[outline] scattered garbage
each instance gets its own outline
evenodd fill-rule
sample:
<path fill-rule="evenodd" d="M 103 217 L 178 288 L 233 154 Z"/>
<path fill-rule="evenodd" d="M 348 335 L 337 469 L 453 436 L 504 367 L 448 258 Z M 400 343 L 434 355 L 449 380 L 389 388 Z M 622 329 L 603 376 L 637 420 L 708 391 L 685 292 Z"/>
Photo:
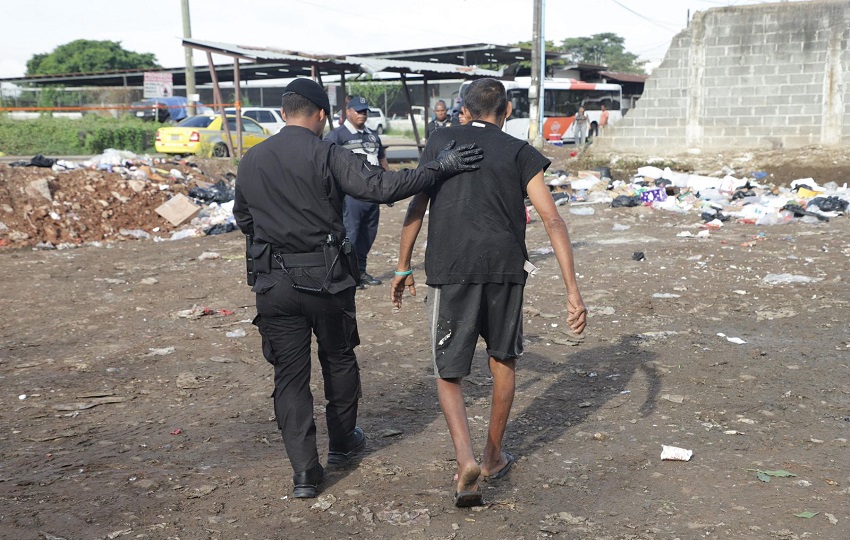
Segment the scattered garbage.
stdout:
<path fill-rule="evenodd" d="M 570 213 L 574 215 L 580 215 L 585 216 L 590 215 L 594 215 L 595 211 L 592 207 L 588 206 L 572 206 L 569 210 Z"/>
<path fill-rule="evenodd" d="M 725 335 L 727 334 L 721 333 L 717 333 L 717 336 L 725 338 L 730 342 L 736 344 L 746 344 L 747 342 L 742 339 L 738 337 L 729 337 Z"/>
<path fill-rule="evenodd" d="M 165 240 L 171 233 L 187 227 L 198 230 L 188 235 L 221 234 L 237 230 L 231 209 L 236 175 L 229 171 L 221 175 L 202 171 L 196 163 L 179 157 L 153 157 L 115 149 L 109 149 L 84 161 L 51 158 L 39 155 L 9 165 L 0 164 L 0 173 L 11 193 L 22 193 L 2 207 L 4 227 L 0 231 L 0 248 L 42 245 L 42 249 L 63 249 L 112 240 Z M 204 165 L 215 171 L 217 162 Z M 176 212 L 163 214 L 168 208 Z M 189 196 L 190 191 L 200 197 Z"/>
<path fill-rule="evenodd" d="M 690 450 L 672 446 L 662 445 L 661 460 L 668 461 L 690 461 L 694 451 Z"/>
<path fill-rule="evenodd" d="M 786 273 L 781 274 L 767 274 L 762 280 L 764 283 L 772 285 L 798 283 L 809 283 L 821 281 L 824 278 L 814 278 L 802 275 L 797 275 Z"/>
<path fill-rule="evenodd" d="M 815 197 L 808 202 L 807 207 L 817 207 L 823 212 L 846 212 L 850 202 L 841 199 L 836 196 L 831 196 L 827 197 Z"/>
<path fill-rule="evenodd" d="M 181 194 L 177 194 L 156 209 L 156 213 L 160 215 L 171 223 L 176 226 L 190 220 L 201 212 L 201 208 L 195 204 L 187 197 Z"/>
<path fill-rule="evenodd" d="M 193 307 L 189 309 L 179 311 L 174 314 L 175 318 L 198 319 L 205 316 L 219 316 L 223 317 L 235 314 L 232 310 L 224 309 L 212 309 L 208 307 L 193 305 Z"/>
<path fill-rule="evenodd" d="M 642 201 L 639 195 L 637 196 L 619 195 L 612 200 L 611 207 L 615 208 L 620 207 L 633 207 L 640 206 Z"/>
<path fill-rule="evenodd" d="M 119 229 L 119 233 L 120 235 L 134 238 L 139 239 L 147 239 L 151 237 L 150 233 L 140 229 L 136 229 L 130 230 L 121 228 L 123 229 Z"/>
<path fill-rule="evenodd" d="M 243 328 L 239 328 L 232 331 L 226 333 L 226 337 L 231 338 L 239 338 L 244 337 L 246 336 L 246 332 Z"/>
<path fill-rule="evenodd" d="M 222 179 L 215 184 L 208 187 L 196 187 L 189 190 L 189 196 L 207 203 L 213 202 L 218 203 L 223 203 L 233 201 L 235 197 L 235 188 L 229 183 Z"/>
<path fill-rule="evenodd" d="M 40 154 L 36 154 L 31 160 L 27 161 L 16 161 L 9 163 L 9 166 L 14 167 L 32 167 L 51 168 L 55 164 L 57 160 L 51 158 L 47 158 Z"/>
<path fill-rule="evenodd" d="M 796 477 L 797 475 L 784 470 L 769 470 L 751 469 L 747 469 L 747 471 L 756 473 L 756 477 L 762 482 L 769 483 L 773 477 L 778 477 L 782 478 L 787 477 Z"/>
<path fill-rule="evenodd" d="M 761 225 L 779 225 L 798 220 L 808 223 L 828 222 L 830 218 L 846 213 L 850 204 L 850 192 L 846 184 L 840 188 L 835 182 L 820 186 L 811 178 L 796 180 L 788 187 L 778 187 L 758 183 L 768 177 L 764 172 L 753 173 L 750 178 L 736 178 L 733 168 L 726 166 L 720 172 L 724 177 L 706 176 L 678 172 L 649 165 L 638 168 L 636 175 L 627 182 L 602 180 L 600 173 L 588 174 L 583 170 L 575 177 L 567 175 L 564 171 L 556 171 L 555 178 L 548 183 L 558 202 L 564 197 L 560 192 L 566 192 L 572 201 L 609 202 L 613 208 L 626 208 L 644 205 L 660 210 L 679 213 L 698 211 L 707 228 L 716 230 L 733 218 L 740 222 Z"/>

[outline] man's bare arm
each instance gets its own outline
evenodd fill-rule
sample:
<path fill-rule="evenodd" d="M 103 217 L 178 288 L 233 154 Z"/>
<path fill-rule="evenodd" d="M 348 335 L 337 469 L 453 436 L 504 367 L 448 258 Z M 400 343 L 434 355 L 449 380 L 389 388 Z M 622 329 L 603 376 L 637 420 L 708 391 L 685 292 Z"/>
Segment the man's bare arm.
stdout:
<path fill-rule="evenodd" d="M 586 326 L 587 309 L 584 304 L 578 286 L 575 274 L 574 258 L 568 231 L 565 222 L 558 212 L 550 192 L 543 179 L 542 169 L 529 183 L 527 187 L 527 193 L 535 209 L 539 214 L 549 238 L 559 264 L 568 295 L 568 324 L 575 333 L 580 334 Z"/>
<path fill-rule="evenodd" d="M 401 234 L 397 271 L 405 272 L 411 269 L 412 255 L 416 240 L 421 229 L 425 214 L 428 206 L 429 197 L 423 192 L 414 196 L 408 207 Z M 412 273 L 405 276 L 395 276 L 390 289 L 392 304 L 401 309 L 404 287 L 408 288 L 411 295 L 415 297 L 415 281 Z"/>

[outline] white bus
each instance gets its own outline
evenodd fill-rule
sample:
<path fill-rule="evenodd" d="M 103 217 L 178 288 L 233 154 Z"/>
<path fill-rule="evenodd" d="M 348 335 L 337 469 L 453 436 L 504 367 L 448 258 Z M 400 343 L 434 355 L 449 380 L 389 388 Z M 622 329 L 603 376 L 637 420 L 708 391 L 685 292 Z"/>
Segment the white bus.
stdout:
<path fill-rule="evenodd" d="M 622 117 L 621 105 L 622 99 L 622 88 L 619 84 L 590 83 L 564 78 L 546 78 L 544 82 L 544 115 L 543 135 L 546 140 L 565 140 L 570 141 L 574 140 L 573 122 L 579 107 L 584 107 L 589 120 L 588 136 L 598 135 L 601 106 L 605 105 L 609 113 L 608 125 L 616 124 Z M 512 115 L 507 119 L 504 130 L 517 138 L 529 139 L 529 89 L 531 82 L 530 77 L 518 77 L 511 81 L 502 81 L 513 109 Z M 470 82 L 462 83 L 459 94 L 461 103 Z"/>

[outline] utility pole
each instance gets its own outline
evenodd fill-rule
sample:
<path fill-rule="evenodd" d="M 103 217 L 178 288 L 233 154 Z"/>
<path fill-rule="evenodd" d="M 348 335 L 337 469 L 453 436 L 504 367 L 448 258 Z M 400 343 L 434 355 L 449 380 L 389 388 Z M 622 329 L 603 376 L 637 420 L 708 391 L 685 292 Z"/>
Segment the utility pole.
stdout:
<path fill-rule="evenodd" d="M 529 134 L 533 147 L 539 149 L 543 147 L 542 126 L 540 121 L 543 101 L 543 81 L 545 77 L 545 71 L 541 72 L 541 67 L 545 65 L 545 44 L 543 20 L 543 6 L 544 0 L 534 0 L 532 48 L 531 61 L 531 81 L 529 92 L 530 111 Z"/>
<path fill-rule="evenodd" d="M 195 104 L 196 84 L 192 50 L 190 47 L 184 47 L 185 51 L 185 60 L 186 96 L 189 102 L 188 111 L 190 115 L 195 115 L 196 111 Z M 188 39 L 192 38 L 191 29 L 189 5 L 189 0 L 181 0 L 183 29 L 183 37 Z"/>

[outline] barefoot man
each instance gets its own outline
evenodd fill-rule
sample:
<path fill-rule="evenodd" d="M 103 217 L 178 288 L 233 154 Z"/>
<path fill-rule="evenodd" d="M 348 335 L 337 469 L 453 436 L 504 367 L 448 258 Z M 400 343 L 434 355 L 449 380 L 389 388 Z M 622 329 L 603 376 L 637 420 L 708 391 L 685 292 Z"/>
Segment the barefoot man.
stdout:
<path fill-rule="evenodd" d="M 421 160 L 427 161 L 450 140 L 455 139 L 461 144 L 475 142 L 487 153 L 479 170 L 461 174 L 467 181 L 438 184 L 415 196 L 409 206 L 402 231 L 398 266 L 391 289 L 392 303 L 400 308 L 405 287 L 415 296 L 411 262 L 413 247 L 430 203 L 430 212 L 425 264 L 433 358 L 440 402 L 456 452 L 457 471 L 453 503 L 460 508 L 484 504 L 478 478 L 498 479 L 506 475 L 517 458 L 501 447 L 515 392 L 515 365 L 522 352 L 522 300 L 527 273 L 532 269 L 525 244 L 525 195 L 530 198 L 550 238 L 567 290 L 567 322 L 574 333 L 584 332 L 587 312 L 577 285 L 571 245 L 566 226 L 558 211 L 542 176 L 551 162 L 528 144 L 500 130 L 511 110 L 503 84 L 493 79 L 482 79 L 470 84 L 462 110 L 470 122 L 436 131 L 429 140 Z M 461 382 L 470 372 L 474 352 L 479 335 L 486 343 L 493 383 L 489 429 L 480 465 L 473 452 Z"/>

